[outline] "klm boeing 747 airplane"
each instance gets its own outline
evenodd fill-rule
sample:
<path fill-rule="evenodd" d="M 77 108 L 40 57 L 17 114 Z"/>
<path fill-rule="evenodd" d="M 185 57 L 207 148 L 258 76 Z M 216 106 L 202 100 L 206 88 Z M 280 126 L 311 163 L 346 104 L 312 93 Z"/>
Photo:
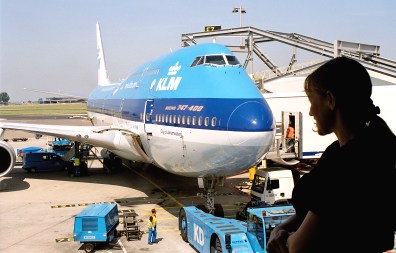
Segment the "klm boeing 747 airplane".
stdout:
<path fill-rule="evenodd" d="M 171 173 L 188 177 L 197 177 L 207 193 L 209 210 L 213 205 L 213 192 L 215 185 L 222 182 L 225 177 L 238 174 L 259 163 L 269 150 L 273 142 L 275 125 L 272 113 L 265 99 L 231 51 L 222 45 L 212 43 L 196 45 L 183 48 L 143 64 L 122 81 L 111 83 L 108 77 L 99 27 L 97 23 L 98 61 L 98 85 L 89 96 L 87 103 L 88 115 L 94 126 L 70 126 L 12 123 L 7 121 L 0 121 L 0 130 L 13 129 L 60 137 L 81 143 L 85 143 L 104 148 L 104 157 L 115 157 L 154 165 Z M 1 164 L 0 175 L 4 176 L 12 170 L 15 162 L 14 150 L 5 142 L 0 142 Z"/>

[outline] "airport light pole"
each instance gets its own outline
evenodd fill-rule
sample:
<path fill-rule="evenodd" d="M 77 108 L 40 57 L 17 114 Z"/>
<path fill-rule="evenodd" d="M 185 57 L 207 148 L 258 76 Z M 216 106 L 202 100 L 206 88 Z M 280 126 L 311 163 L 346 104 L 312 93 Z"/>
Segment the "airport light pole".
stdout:
<path fill-rule="evenodd" d="M 242 27 L 242 14 L 245 14 L 246 13 L 246 9 L 242 8 L 242 6 L 238 7 L 234 7 L 233 11 L 231 12 L 234 13 L 239 13 L 240 17 L 240 27 Z M 243 38 L 241 38 L 241 46 L 243 46 Z"/>

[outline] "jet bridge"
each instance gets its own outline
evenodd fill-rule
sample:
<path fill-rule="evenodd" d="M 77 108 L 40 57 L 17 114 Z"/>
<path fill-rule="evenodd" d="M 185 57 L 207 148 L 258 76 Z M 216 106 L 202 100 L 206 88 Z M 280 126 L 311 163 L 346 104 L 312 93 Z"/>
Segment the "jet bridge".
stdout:
<path fill-rule="evenodd" d="M 396 63 L 395 61 L 380 57 L 379 50 L 381 46 L 337 40 L 332 43 L 320 40 L 296 33 L 286 33 L 259 29 L 254 27 L 240 27 L 213 31 L 209 32 L 202 32 L 183 34 L 181 39 L 183 47 L 197 44 L 197 39 L 224 37 L 241 37 L 246 38 L 243 45 L 226 45 L 233 53 L 246 53 L 247 55 L 244 65 L 245 69 L 253 58 L 253 53 L 274 73 L 271 78 L 267 78 L 266 81 L 272 80 L 290 75 L 300 74 L 318 67 L 325 62 L 324 61 L 313 63 L 298 69 L 292 67 L 296 61 L 296 54 L 294 53 L 291 57 L 289 65 L 286 70 L 282 70 L 273 62 L 269 58 L 258 46 L 259 43 L 272 42 L 278 42 L 284 44 L 326 57 L 332 58 L 344 55 L 353 58 L 358 61 L 368 69 L 391 77 L 396 78 Z"/>

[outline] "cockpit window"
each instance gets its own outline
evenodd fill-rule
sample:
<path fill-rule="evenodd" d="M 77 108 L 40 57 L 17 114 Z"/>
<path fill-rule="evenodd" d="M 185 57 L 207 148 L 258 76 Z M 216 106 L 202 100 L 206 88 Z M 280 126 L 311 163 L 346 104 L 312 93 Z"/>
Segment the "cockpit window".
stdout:
<path fill-rule="evenodd" d="M 226 55 L 226 58 L 229 65 L 240 65 L 239 61 L 238 60 L 235 56 L 230 55 Z"/>
<path fill-rule="evenodd" d="M 206 56 L 205 59 L 205 64 L 224 65 L 226 64 L 226 63 L 224 59 L 223 55 L 212 55 L 210 56 Z"/>
<path fill-rule="evenodd" d="M 195 58 L 195 59 L 191 65 L 191 67 L 202 64 L 204 56 L 203 58 L 203 56 L 199 56 Z"/>
<path fill-rule="evenodd" d="M 240 65 L 239 61 L 238 60 L 235 56 L 231 55 L 207 55 L 205 56 L 200 56 L 196 57 L 191 65 L 191 67 L 192 67 L 204 64 L 223 65 Z"/>

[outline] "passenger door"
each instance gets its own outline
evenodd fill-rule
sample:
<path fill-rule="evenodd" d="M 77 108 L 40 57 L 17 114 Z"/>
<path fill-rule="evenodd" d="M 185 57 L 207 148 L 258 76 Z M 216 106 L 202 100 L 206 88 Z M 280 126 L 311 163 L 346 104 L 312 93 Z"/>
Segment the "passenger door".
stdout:
<path fill-rule="evenodd" d="M 144 124 L 145 132 L 146 132 L 148 136 L 152 134 L 152 118 L 154 107 L 154 100 L 147 100 L 145 104 L 144 113 Z"/>

